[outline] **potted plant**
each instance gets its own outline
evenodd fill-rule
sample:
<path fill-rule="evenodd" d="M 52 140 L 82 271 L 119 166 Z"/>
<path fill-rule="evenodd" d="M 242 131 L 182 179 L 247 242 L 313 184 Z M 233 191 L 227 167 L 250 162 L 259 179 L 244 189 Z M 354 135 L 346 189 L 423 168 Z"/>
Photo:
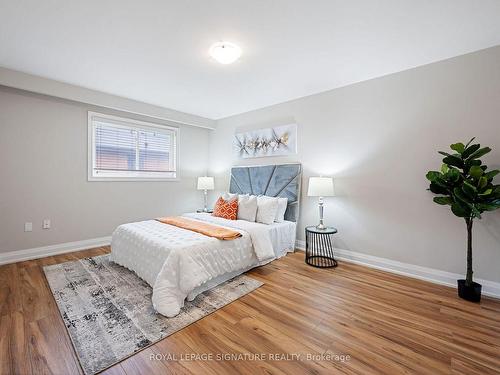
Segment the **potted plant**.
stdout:
<path fill-rule="evenodd" d="M 472 144 L 474 137 L 465 145 L 461 143 L 452 144 L 450 148 L 455 152 L 451 153 L 439 151 L 444 156 L 441 171 L 429 171 L 426 176 L 430 183 L 429 191 L 440 196 L 433 197 L 434 202 L 441 205 L 449 205 L 453 214 L 465 220 L 467 231 L 467 268 L 465 280 L 458 280 L 458 295 L 462 298 L 470 301 L 479 302 L 481 297 L 481 285 L 473 281 L 472 258 L 472 235 L 473 223 L 475 219 L 481 219 L 481 214 L 486 211 L 493 211 L 500 208 L 500 185 L 495 185 L 493 181 L 499 170 L 488 171 L 488 167 L 481 162 L 480 158 L 492 150 L 488 147 L 481 148 L 480 144 Z"/>

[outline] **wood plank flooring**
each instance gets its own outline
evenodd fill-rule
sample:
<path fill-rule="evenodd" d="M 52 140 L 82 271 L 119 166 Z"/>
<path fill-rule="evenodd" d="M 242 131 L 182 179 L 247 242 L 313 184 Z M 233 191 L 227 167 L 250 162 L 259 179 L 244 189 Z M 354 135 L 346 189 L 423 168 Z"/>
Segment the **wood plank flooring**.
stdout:
<path fill-rule="evenodd" d="M 317 269 L 304 264 L 304 253 L 298 252 L 251 271 L 249 275 L 264 282 L 264 286 L 105 371 L 106 375 L 163 374 L 300 374 L 304 373 L 389 374 L 500 374 L 500 301 L 486 298 L 478 305 L 458 299 L 454 289 L 343 262 L 335 269 Z M 83 373 L 43 273 L 42 266 L 108 253 L 110 248 L 106 247 L 0 266 L 0 374 L 78 374 Z M 236 355 L 267 355 L 263 360 L 240 360 Z M 339 355 L 349 356 L 340 361 Z M 277 355 L 288 354 L 288 358 Z"/>

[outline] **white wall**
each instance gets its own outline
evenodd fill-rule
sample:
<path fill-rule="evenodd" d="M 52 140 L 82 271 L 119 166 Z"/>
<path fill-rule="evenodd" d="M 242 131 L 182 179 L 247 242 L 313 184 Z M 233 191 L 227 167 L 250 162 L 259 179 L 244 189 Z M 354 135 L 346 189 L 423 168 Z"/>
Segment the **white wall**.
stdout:
<path fill-rule="evenodd" d="M 334 176 L 337 197 L 326 199 L 326 223 L 339 228 L 337 247 L 399 261 L 459 273 L 465 272 L 465 223 L 452 215 L 448 208 L 434 204 L 425 177 L 426 171 L 440 167 L 440 156 L 436 151 L 446 149 L 449 144 L 476 136 L 478 141 L 495 149 L 484 160 L 492 167 L 500 168 L 500 46 L 478 52 L 338 89 L 235 116 L 218 121 L 216 130 L 210 133 L 210 172 L 216 176 L 216 186 L 219 191 L 227 189 L 230 165 L 267 164 L 300 161 L 304 166 L 303 191 L 298 238 L 304 239 L 304 225 L 316 224 L 318 217 L 316 200 L 306 196 L 307 177 L 321 174 Z M 263 158 L 237 161 L 232 151 L 232 139 L 235 131 L 285 124 L 294 120 L 298 125 L 298 155 L 291 157 Z M 500 215 L 499 211 L 484 214 L 484 220 L 476 223 L 474 235 L 475 277 L 500 282 Z"/>
<path fill-rule="evenodd" d="M 337 247 L 409 263 L 460 273 L 465 270 L 465 225 L 445 208 L 435 205 L 427 191 L 426 171 L 440 166 L 440 158 L 435 150 L 447 148 L 450 143 L 476 136 L 480 142 L 495 148 L 485 159 L 491 167 L 500 168 L 500 46 L 486 50 L 339 89 L 220 120 L 215 131 L 181 125 L 180 143 L 180 182 L 87 182 L 87 110 L 123 115 L 119 112 L 4 87 L 0 88 L 0 253 L 109 235 L 121 223 L 193 210 L 202 205 L 202 195 L 195 190 L 196 177 L 205 173 L 209 164 L 219 191 L 227 189 L 231 165 L 265 164 L 299 161 L 304 165 L 303 193 L 298 238 L 304 239 L 303 226 L 317 223 L 317 207 L 315 199 L 306 197 L 307 177 L 321 174 L 334 176 L 338 196 L 326 200 L 326 222 L 339 228 Z M 289 157 L 237 160 L 232 153 L 232 139 L 235 131 L 282 124 L 294 120 L 298 125 L 299 154 Z M 475 225 L 475 277 L 500 282 L 500 212 L 485 214 L 484 219 Z M 43 218 L 51 218 L 51 230 L 41 230 Z M 33 221 L 33 233 L 24 233 L 25 221 Z"/>
<path fill-rule="evenodd" d="M 53 98 L 67 99 L 72 101 L 101 107 L 149 117 L 154 119 L 179 121 L 183 123 L 211 129 L 215 127 L 215 120 L 210 119 L 138 101 L 70 84 L 0 67 L 0 85 L 27 91 L 28 92 L 47 95 Z"/>
<path fill-rule="evenodd" d="M 0 253 L 5 252 L 106 236 L 110 235 L 115 227 L 122 223 L 191 211 L 202 205 L 202 195 L 195 189 L 197 176 L 205 174 L 207 169 L 208 141 L 209 130 L 190 126 L 180 126 L 180 182 L 87 182 L 87 111 L 90 110 L 148 120 L 140 116 L 132 116 L 114 111 L 3 87 L 0 87 Z M 42 221 L 45 217 L 51 219 L 52 229 L 42 231 Z M 33 222 L 33 233 L 24 233 L 24 222 Z M 158 119 L 152 122 L 162 123 Z"/>

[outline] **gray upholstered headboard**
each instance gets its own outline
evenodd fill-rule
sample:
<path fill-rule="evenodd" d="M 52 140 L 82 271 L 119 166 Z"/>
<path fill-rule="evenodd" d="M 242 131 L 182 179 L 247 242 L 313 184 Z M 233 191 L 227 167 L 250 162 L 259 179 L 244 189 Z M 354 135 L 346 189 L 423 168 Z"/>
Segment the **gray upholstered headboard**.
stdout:
<path fill-rule="evenodd" d="M 301 178 L 302 169 L 300 164 L 278 164 L 280 165 L 252 166 L 233 167 L 231 170 L 231 177 L 229 189 L 230 193 L 258 195 L 264 195 L 274 197 L 283 197 L 288 198 L 288 206 L 285 215 L 285 220 L 297 222 L 299 215 L 299 205 Z"/>

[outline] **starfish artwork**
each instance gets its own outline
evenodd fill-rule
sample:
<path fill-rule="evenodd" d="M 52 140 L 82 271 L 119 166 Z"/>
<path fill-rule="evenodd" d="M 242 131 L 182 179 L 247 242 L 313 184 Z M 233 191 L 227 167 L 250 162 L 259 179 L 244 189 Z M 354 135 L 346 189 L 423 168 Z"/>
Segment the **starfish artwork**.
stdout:
<path fill-rule="evenodd" d="M 286 125 L 244 132 L 235 134 L 234 143 L 235 152 L 239 158 L 250 158 L 270 156 L 276 156 L 294 154 L 296 153 L 297 125 L 295 124 Z"/>

